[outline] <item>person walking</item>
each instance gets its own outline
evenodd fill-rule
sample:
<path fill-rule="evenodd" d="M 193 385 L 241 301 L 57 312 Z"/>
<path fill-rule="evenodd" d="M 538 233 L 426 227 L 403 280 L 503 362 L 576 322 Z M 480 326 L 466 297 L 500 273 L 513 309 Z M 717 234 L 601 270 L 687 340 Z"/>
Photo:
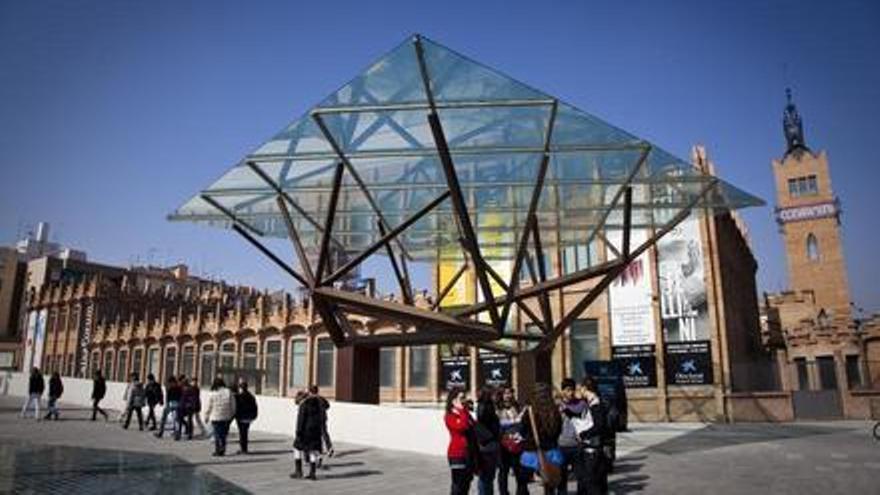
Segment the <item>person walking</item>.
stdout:
<path fill-rule="evenodd" d="M 499 495 L 509 495 L 508 482 L 509 474 L 512 470 L 516 483 L 516 495 L 528 495 L 528 474 L 520 465 L 520 457 L 522 452 L 523 438 L 521 432 L 522 409 L 516 399 L 512 388 L 507 387 L 500 391 L 496 408 L 499 419 L 501 434 L 501 442 L 500 463 L 498 477 Z"/>
<path fill-rule="evenodd" d="M 530 470 L 536 472 L 541 476 L 545 495 L 552 495 L 560 481 L 559 476 L 559 466 L 564 462 L 558 447 L 558 439 L 562 429 L 562 420 L 560 411 L 554 400 L 552 388 L 548 384 L 542 383 L 536 383 L 533 391 L 529 408 L 523 418 L 523 444 L 524 452 L 521 458 L 521 464 Z"/>
<path fill-rule="evenodd" d="M 310 391 L 303 398 L 298 408 L 295 439 L 294 443 L 295 471 L 290 477 L 297 478 L 303 478 L 303 463 L 306 459 L 309 463 L 309 473 L 305 478 L 316 481 L 316 469 L 319 455 L 322 448 L 325 412 L 320 397 Z"/>
<path fill-rule="evenodd" d="M 210 422 L 213 426 L 215 449 L 212 456 L 225 456 L 226 441 L 231 420 L 235 417 L 236 405 L 235 399 L 230 390 L 226 386 L 222 378 L 216 377 L 212 385 L 205 414 L 205 420 Z"/>
<path fill-rule="evenodd" d="M 445 409 L 444 422 L 450 434 L 450 440 L 447 450 L 447 457 L 451 473 L 451 495 L 467 495 L 477 466 L 477 449 L 474 429 L 475 425 L 468 406 L 467 393 L 461 389 L 453 389 L 447 396 Z"/>
<path fill-rule="evenodd" d="M 92 409 L 92 414 L 91 421 L 95 421 L 98 413 L 99 413 L 104 417 L 105 421 L 109 421 L 109 416 L 106 411 L 101 408 L 99 404 L 106 394 L 106 383 L 100 370 L 96 370 L 94 373 L 93 386 L 91 397 L 93 402 Z"/>
<path fill-rule="evenodd" d="M 567 483 L 570 473 L 574 474 L 577 481 L 578 493 L 580 495 L 585 493 L 587 483 L 580 440 L 578 432 L 579 427 L 577 422 L 589 414 L 587 403 L 576 390 L 576 382 L 570 378 L 564 378 L 561 384 L 561 401 L 559 405 L 562 421 L 562 427 L 558 442 L 564 463 L 560 466 L 561 482 L 557 489 L 557 495 L 568 495 Z"/>
<path fill-rule="evenodd" d="M 187 440 L 192 440 L 193 436 L 193 416 L 196 412 L 196 409 L 200 409 L 200 399 L 196 390 L 192 386 L 185 375 L 179 375 L 178 382 L 181 386 L 181 398 L 178 407 L 178 426 L 175 432 L 175 440 L 180 440 L 181 434 L 185 431 Z"/>
<path fill-rule="evenodd" d="M 318 460 L 318 468 L 322 467 L 325 454 L 329 457 L 333 457 L 334 453 L 333 446 L 328 427 L 328 412 L 330 407 L 330 403 L 327 399 L 320 395 L 318 386 L 314 385 L 309 387 L 309 393 L 320 401 L 322 416 L 321 415 L 322 432 L 322 448 Z"/>
<path fill-rule="evenodd" d="M 198 427 L 200 438 L 207 438 L 210 436 L 201 417 L 202 408 L 201 391 L 197 379 L 193 378 L 190 383 L 193 390 L 192 392 L 195 399 L 195 408 L 192 416 L 194 425 Z"/>
<path fill-rule="evenodd" d="M 478 442 L 480 455 L 478 488 L 480 495 L 493 495 L 495 479 L 500 455 L 500 421 L 495 408 L 494 391 L 487 389 L 482 389 L 477 404 L 477 421 L 475 427 L 475 432 Z"/>
<path fill-rule="evenodd" d="M 235 396 L 236 406 L 235 420 L 239 434 L 239 454 L 248 454 L 248 437 L 250 424 L 258 417 L 258 409 L 256 399 L 248 390 L 247 382 L 241 377 L 238 382 L 238 390 Z"/>
<path fill-rule="evenodd" d="M 40 406 L 41 398 L 45 388 L 45 381 L 38 367 L 32 368 L 29 380 L 28 392 L 28 396 L 22 408 L 20 416 L 22 418 L 26 417 L 27 410 L 33 407 L 34 409 L 34 418 L 41 421 L 40 412 Z"/>
<path fill-rule="evenodd" d="M 140 431 L 144 431 L 144 425 L 142 411 L 145 401 L 145 390 L 143 384 L 140 382 L 138 373 L 135 372 L 130 374 L 131 380 L 128 395 L 125 418 L 123 428 L 128 430 L 131 420 L 132 414 L 136 412 Z"/>
<path fill-rule="evenodd" d="M 147 377 L 147 383 L 145 387 L 145 395 L 148 411 L 146 422 L 147 426 L 150 431 L 153 431 L 157 429 L 157 421 L 155 415 L 155 407 L 158 405 L 163 405 L 163 394 L 161 385 L 156 380 L 154 375 L 151 372 Z"/>
<path fill-rule="evenodd" d="M 155 435 L 156 438 L 162 438 L 166 425 L 169 416 L 171 416 L 172 422 L 172 426 L 175 436 L 179 436 L 178 423 L 178 409 L 182 391 L 175 376 L 169 376 L 166 382 L 165 393 L 165 402 L 159 426 L 159 430 Z"/>
<path fill-rule="evenodd" d="M 44 419 L 50 420 L 53 416 L 56 421 L 59 419 L 59 410 L 57 403 L 63 393 L 63 384 L 60 375 L 56 370 L 52 375 L 49 381 L 48 412 Z"/>

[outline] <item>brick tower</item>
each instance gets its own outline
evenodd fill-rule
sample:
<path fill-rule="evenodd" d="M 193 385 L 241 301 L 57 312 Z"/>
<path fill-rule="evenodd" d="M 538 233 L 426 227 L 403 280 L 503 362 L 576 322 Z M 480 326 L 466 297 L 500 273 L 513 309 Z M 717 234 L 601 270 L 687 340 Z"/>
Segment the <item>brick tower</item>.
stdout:
<path fill-rule="evenodd" d="M 815 153 L 806 146 L 801 118 L 791 98 L 791 91 L 786 89 L 787 103 L 784 113 L 783 126 L 788 149 L 782 159 L 773 161 L 777 200 L 776 217 L 784 238 L 787 257 L 790 288 L 796 291 L 813 291 L 817 309 L 829 319 L 850 318 L 850 300 L 845 261 L 842 245 L 839 201 L 833 194 L 826 152 Z"/>

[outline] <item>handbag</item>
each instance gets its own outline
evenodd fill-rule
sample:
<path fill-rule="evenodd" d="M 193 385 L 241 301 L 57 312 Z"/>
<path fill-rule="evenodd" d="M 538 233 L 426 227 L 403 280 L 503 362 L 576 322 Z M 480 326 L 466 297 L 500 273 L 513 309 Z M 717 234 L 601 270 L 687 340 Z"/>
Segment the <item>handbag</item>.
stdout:
<path fill-rule="evenodd" d="M 548 462 L 543 451 L 540 447 L 540 438 L 537 429 L 532 407 L 529 407 L 529 416 L 533 435 L 535 443 L 539 469 L 538 473 L 545 487 L 554 488 L 560 485 L 562 480 L 560 467 L 552 463 Z"/>
<path fill-rule="evenodd" d="M 507 432 L 502 435 L 501 440 L 501 444 L 504 449 L 513 455 L 517 455 L 522 453 L 523 449 L 522 445 L 522 441 L 518 434 L 514 432 Z"/>

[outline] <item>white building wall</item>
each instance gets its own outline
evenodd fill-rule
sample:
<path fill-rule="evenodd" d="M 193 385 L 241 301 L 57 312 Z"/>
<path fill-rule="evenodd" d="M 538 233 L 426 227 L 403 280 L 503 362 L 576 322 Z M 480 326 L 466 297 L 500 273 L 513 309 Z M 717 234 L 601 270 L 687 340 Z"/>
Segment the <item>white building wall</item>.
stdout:
<path fill-rule="evenodd" d="M 369 405 L 339 402 L 331 402 L 328 423 L 331 438 L 336 442 L 357 444 L 380 449 L 398 450 L 431 455 L 445 456 L 449 437 L 443 421 L 443 411 L 438 409 L 419 409 L 402 407 Z M 257 396 L 259 417 L 252 425 L 252 430 L 291 436 L 291 446 L 296 422 L 296 412 L 292 398 Z M 91 407 L 92 380 L 72 378 L 62 378 L 64 387 L 61 403 Z M 22 373 L 7 373 L 0 377 L 0 394 L 24 398 L 27 392 L 28 376 Z M 124 406 L 123 396 L 125 383 L 107 381 L 107 393 L 101 407 L 121 410 Z M 203 389 L 202 396 L 203 404 L 207 402 L 207 391 Z"/>

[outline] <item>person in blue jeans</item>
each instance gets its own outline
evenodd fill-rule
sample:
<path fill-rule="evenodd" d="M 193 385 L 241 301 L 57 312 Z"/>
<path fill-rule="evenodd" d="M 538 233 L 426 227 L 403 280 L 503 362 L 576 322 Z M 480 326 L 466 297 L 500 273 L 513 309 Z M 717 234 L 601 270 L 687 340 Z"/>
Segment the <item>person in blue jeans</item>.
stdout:
<path fill-rule="evenodd" d="M 176 416 L 181 398 L 182 390 L 175 377 L 168 377 L 166 384 L 166 398 L 159 427 L 159 431 L 154 435 L 160 439 L 164 433 L 166 423 L 168 416 L 173 414 L 173 427 L 175 435 L 179 437 L 179 423 Z"/>

